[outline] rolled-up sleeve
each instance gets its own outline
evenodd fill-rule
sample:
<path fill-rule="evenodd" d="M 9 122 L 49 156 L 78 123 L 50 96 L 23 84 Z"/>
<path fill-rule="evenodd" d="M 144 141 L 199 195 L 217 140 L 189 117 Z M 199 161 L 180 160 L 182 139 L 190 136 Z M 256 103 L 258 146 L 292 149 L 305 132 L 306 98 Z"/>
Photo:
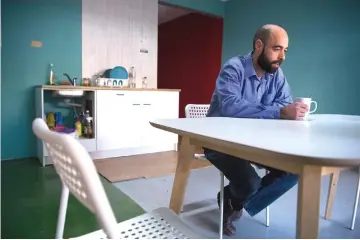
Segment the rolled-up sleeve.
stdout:
<path fill-rule="evenodd" d="M 270 106 L 264 105 L 260 103 L 252 102 L 245 100 L 242 94 L 241 89 L 241 80 L 244 75 L 244 68 L 241 63 L 237 64 L 232 64 L 228 63 L 223 66 L 221 71 L 217 80 L 216 87 L 216 94 L 218 98 L 220 112 L 222 116 L 227 117 L 252 118 L 280 118 L 280 107 L 283 101 L 275 102 L 277 103 Z M 284 98 L 281 93 L 278 99 L 286 99 L 286 97 Z M 284 90 L 286 87 L 284 84 Z M 287 94 L 283 95 L 287 97 Z"/>

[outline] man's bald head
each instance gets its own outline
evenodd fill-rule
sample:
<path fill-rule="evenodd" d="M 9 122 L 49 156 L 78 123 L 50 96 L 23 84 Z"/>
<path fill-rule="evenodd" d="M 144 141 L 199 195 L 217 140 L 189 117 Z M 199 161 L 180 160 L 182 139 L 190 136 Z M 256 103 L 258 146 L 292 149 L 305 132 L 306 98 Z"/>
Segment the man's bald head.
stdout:
<path fill-rule="evenodd" d="M 255 50 L 255 45 L 257 40 L 260 40 L 266 45 L 269 39 L 273 34 L 285 36 L 287 37 L 287 34 L 285 30 L 281 27 L 277 25 L 271 24 L 267 24 L 262 26 L 256 31 L 256 32 L 253 39 L 253 50 Z"/>

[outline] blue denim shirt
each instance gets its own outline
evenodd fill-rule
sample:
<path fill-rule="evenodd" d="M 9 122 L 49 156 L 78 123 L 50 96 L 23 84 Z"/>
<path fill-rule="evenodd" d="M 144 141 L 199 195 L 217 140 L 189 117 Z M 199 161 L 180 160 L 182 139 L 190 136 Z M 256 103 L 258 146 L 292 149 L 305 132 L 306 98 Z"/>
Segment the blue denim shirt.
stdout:
<path fill-rule="evenodd" d="M 212 96 L 209 110 L 206 117 L 221 117 L 254 118 L 263 118 L 267 119 L 280 118 L 280 108 L 292 103 L 291 90 L 280 66 L 274 74 L 266 73 L 260 80 L 257 76 L 252 61 L 252 51 L 244 56 L 236 56 L 227 61 L 222 68 L 216 82 L 216 86 Z"/>

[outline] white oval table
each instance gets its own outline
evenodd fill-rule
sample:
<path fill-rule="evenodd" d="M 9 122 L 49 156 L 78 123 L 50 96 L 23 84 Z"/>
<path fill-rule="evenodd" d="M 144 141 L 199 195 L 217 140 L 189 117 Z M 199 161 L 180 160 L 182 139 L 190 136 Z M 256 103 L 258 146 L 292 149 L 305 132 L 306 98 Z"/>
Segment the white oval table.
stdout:
<path fill-rule="evenodd" d="M 195 149 L 195 146 L 202 146 L 245 159 L 257 163 L 299 175 L 298 192 L 297 225 L 296 238 L 318 238 L 321 183 L 322 172 L 335 168 L 360 167 L 360 116 L 338 115 L 314 115 L 310 116 L 309 121 L 274 120 L 210 117 L 212 118 L 194 118 L 162 119 L 150 121 L 151 126 L 180 135 L 180 145 L 178 155 L 178 160 L 170 203 L 170 207 L 174 212 L 179 213 L 182 207 L 185 190 Z"/>

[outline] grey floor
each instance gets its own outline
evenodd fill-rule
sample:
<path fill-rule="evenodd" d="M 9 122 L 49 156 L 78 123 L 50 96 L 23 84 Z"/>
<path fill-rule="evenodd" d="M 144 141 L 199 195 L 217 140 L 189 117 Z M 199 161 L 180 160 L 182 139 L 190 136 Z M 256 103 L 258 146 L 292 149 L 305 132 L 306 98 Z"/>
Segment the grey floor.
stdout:
<path fill-rule="evenodd" d="M 213 167 L 203 169 L 193 170 L 190 176 L 184 202 L 184 211 L 181 215 L 185 221 L 189 224 L 199 233 L 211 238 L 218 238 L 218 234 L 219 212 L 215 198 L 220 186 L 220 176 L 218 171 Z M 349 229 L 351 221 L 353 205 L 355 198 L 356 186 L 358 175 L 357 171 L 352 170 L 342 172 L 338 184 L 332 217 L 330 220 L 324 220 L 326 200 L 329 183 L 329 176 L 323 177 L 322 184 L 322 191 L 321 210 L 319 218 L 320 224 L 320 238 L 360 238 L 360 204 L 357 210 L 357 216 L 354 232 Z M 296 223 L 297 188 L 296 186 L 270 206 L 270 227 L 265 227 L 265 210 L 252 218 L 245 213 L 241 219 L 236 223 L 237 230 L 237 234 L 230 238 L 295 238 Z M 160 207 L 168 207 L 174 176 L 167 176 L 149 179 L 140 179 L 116 183 L 115 186 L 127 194 L 142 207 L 147 211 Z M 262 171 L 258 173 L 261 175 Z"/>

